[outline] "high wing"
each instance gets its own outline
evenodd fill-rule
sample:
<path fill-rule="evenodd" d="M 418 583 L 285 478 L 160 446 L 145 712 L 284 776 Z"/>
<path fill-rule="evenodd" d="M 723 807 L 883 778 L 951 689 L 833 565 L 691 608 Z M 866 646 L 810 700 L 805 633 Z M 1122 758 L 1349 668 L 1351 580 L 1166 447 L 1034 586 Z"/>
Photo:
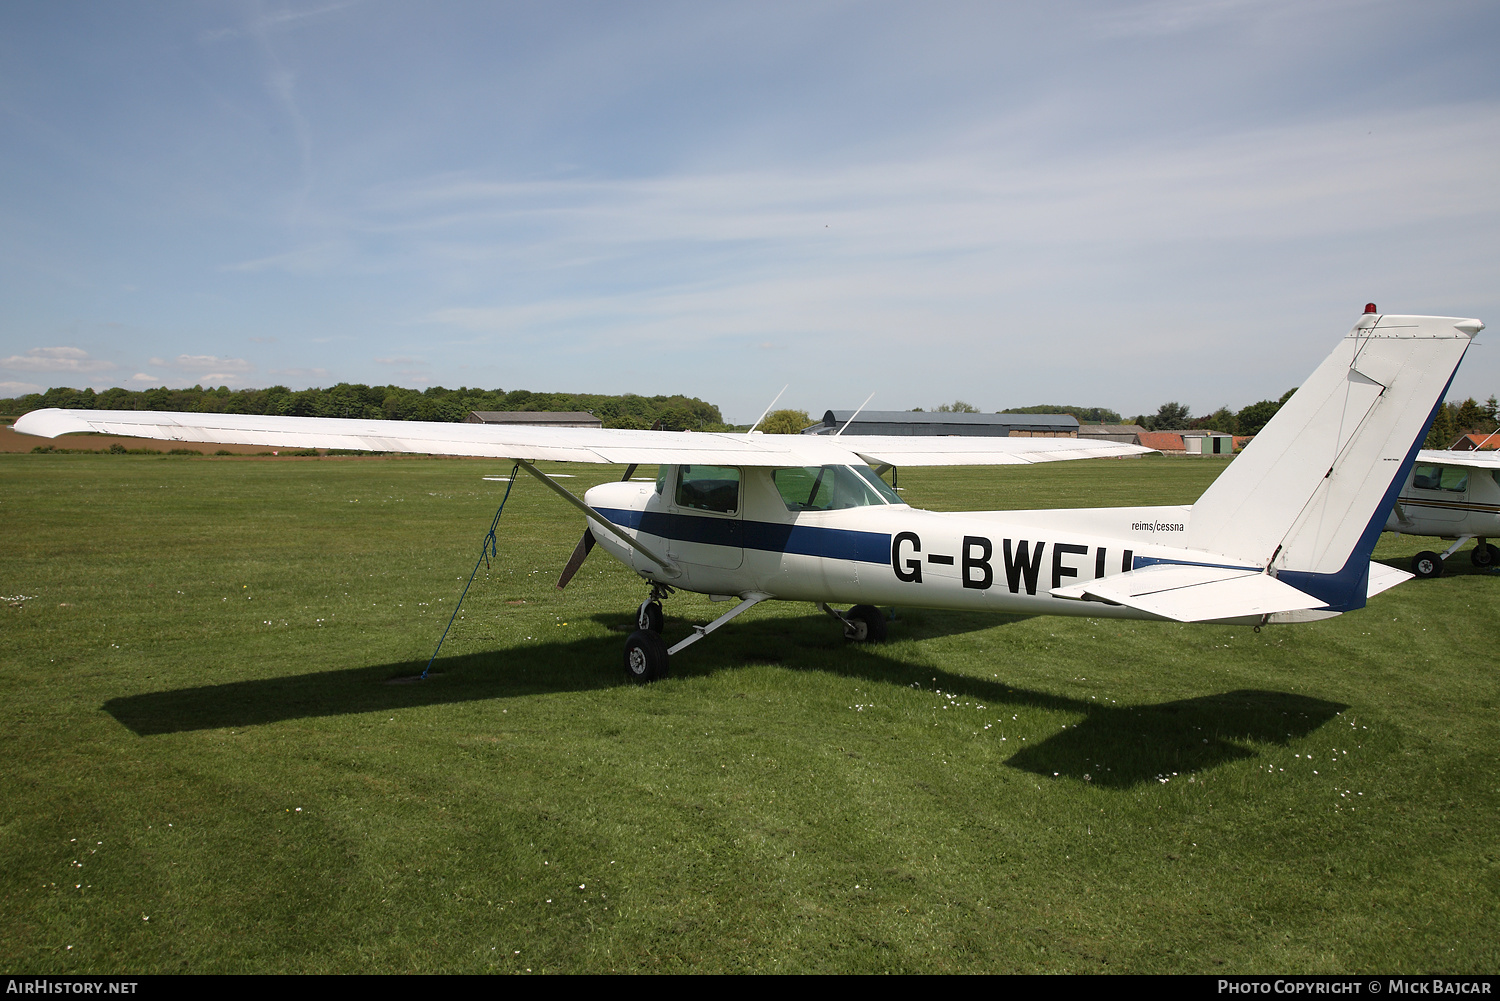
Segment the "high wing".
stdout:
<path fill-rule="evenodd" d="M 181 442 L 263 445 L 274 448 L 326 448 L 486 457 L 523 460 L 621 464 L 697 464 L 775 467 L 862 463 L 899 466 L 994 465 L 1137 455 L 1153 451 L 1140 446 L 1084 439 L 872 436 L 840 437 L 533 427 L 456 423 L 165 412 L 43 409 L 28 413 L 14 422 L 15 431 L 50 438 L 64 434 L 94 432 Z"/>
<path fill-rule="evenodd" d="M 1500 451 L 1466 451 L 1422 450 L 1418 452 L 1417 462 L 1482 470 L 1500 470 Z"/>

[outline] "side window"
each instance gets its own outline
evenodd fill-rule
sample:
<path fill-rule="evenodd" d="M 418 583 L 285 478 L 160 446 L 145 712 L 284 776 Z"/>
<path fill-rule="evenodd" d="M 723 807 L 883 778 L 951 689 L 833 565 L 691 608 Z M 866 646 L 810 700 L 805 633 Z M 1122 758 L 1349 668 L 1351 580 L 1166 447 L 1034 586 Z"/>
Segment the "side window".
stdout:
<path fill-rule="evenodd" d="M 1440 488 L 1444 490 L 1459 492 L 1466 490 L 1469 476 L 1469 472 L 1466 468 L 1443 467 L 1440 482 Z"/>
<path fill-rule="evenodd" d="M 1438 489 L 1440 481 L 1440 471 L 1439 467 L 1427 465 L 1418 465 L 1414 470 L 1413 487 L 1425 489 Z"/>
<path fill-rule="evenodd" d="M 868 468 L 837 465 L 781 468 L 773 471 L 773 479 L 787 509 L 791 511 L 821 511 L 904 502 Z"/>
<path fill-rule="evenodd" d="M 676 504 L 681 507 L 731 514 L 737 512 L 740 481 L 740 470 L 736 467 L 723 467 L 704 465 L 683 465 L 678 467 L 679 471 L 676 490 Z"/>
<path fill-rule="evenodd" d="M 656 479 L 655 490 L 656 494 L 661 495 L 665 495 L 666 491 L 668 470 L 669 468 L 666 464 L 659 467 L 658 475 Z"/>

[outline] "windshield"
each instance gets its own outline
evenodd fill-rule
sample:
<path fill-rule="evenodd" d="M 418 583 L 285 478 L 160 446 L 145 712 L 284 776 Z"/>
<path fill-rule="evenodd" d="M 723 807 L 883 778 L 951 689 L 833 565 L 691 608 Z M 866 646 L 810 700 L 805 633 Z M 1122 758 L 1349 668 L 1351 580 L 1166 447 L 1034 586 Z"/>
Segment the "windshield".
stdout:
<path fill-rule="evenodd" d="M 904 503 L 896 493 L 869 468 L 838 465 L 827 465 L 778 469 L 773 472 L 773 479 L 787 509 L 791 511 L 821 511 Z"/>

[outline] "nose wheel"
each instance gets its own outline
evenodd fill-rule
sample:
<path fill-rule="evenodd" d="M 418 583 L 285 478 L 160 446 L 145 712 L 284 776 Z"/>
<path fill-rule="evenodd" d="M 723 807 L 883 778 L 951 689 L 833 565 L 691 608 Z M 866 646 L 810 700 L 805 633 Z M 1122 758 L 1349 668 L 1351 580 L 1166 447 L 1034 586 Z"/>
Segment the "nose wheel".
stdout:
<path fill-rule="evenodd" d="M 664 615 L 660 601 L 653 599 L 647 599 L 638 606 L 636 623 L 639 630 L 651 632 L 659 635 L 662 631 L 664 626 Z"/>

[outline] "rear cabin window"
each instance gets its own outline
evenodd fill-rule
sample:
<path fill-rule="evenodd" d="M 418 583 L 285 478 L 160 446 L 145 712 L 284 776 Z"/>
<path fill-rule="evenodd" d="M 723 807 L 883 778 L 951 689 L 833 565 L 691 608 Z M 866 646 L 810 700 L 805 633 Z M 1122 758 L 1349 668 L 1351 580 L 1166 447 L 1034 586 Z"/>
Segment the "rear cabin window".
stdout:
<path fill-rule="evenodd" d="M 736 467 L 723 467 L 704 465 L 683 465 L 678 467 L 679 471 L 676 490 L 676 504 L 680 507 L 730 514 L 737 512 L 740 483 L 740 470 Z"/>
<path fill-rule="evenodd" d="M 821 511 L 904 503 L 896 493 L 868 468 L 836 465 L 776 469 L 773 473 L 773 479 L 787 509 L 791 511 Z"/>
<path fill-rule="evenodd" d="M 1414 470 L 1413 487 L 1425 489 L 1461 492 L 1467 489 L 1469 475 L 1467 469 L 1441 466 L 1420 465 Z"/>

